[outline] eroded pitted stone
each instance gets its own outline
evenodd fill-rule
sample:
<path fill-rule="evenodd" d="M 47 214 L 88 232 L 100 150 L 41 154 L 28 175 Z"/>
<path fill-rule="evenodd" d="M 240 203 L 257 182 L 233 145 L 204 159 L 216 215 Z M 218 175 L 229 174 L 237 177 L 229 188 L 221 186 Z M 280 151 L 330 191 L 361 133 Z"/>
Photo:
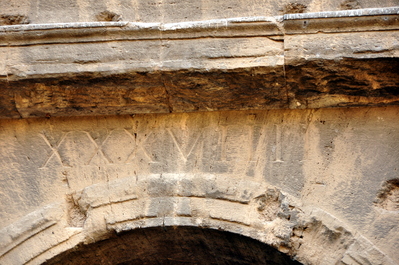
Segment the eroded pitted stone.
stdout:
<path fill-rule="evenodd" d="M 385 182 L 382 188 L 378 194 L 376 199 L 375 202 L 377 206 L 389 211 L 399 211 L 399 179 L 392 179 Z"/>

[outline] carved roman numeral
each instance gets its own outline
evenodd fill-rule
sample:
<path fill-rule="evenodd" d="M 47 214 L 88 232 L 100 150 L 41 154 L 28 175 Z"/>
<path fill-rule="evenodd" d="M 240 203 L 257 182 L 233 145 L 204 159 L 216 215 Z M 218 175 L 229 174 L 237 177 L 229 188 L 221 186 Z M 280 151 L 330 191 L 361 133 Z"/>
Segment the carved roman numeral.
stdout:
<path fill-rule="evenodd" d="M 274 127 L 274 132 L 275 140 L 273 148 L 272 146 L 273 156 L 273 162 L 277 163 L 281 163 L 284 162 L 282 156 L 282 136 L 281 125 L 275 124 Z"/>
<path fill-rule="evenodd" d="M 176 137 L 173 132 L 169 129 L 167 130 L 173 140 L 173 141 L 182 157 L 185 163 L 186 162 L 187 162 L 188 157 L 190 156 L 197 145 L 200 138 L 202 134 L 201 130 L 196 137 L 194 141 L 191 142 L 191 145 L 188 146 L 188 152 L 184 152 L 183 148 L 183 144 L 178 142 Z"/>
<path fill-rule="evenodd" d="M 64 164 L 60 155 L 58 151 L 58 149 L 67 134 L 68 133 L 63 133 L 59 140 L 54 147 L 49 140 L 45 135 L 41 133 L 40 135 L 44 141 L 51 150 L 51 152 L 49 155 L 46 160 L 40 168 L 45 168 L 51 159 L 54 157 L 58 160 L 60 164 L 64 166 Z"/>

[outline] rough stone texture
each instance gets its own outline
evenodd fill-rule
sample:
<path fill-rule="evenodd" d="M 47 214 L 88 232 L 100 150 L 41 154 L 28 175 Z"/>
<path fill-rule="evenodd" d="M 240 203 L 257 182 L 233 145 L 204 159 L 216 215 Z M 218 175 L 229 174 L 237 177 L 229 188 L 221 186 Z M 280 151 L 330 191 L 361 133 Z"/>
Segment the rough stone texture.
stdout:
<path fill-rule="evenodd" d="M 377 197 L 376 204 L 378 206 L 386 210 L 391 211 L 395 211 L 399 210 L 399 179 L 392 179 L 388 181 L 387 181 L 384 186 L 381 190 Z"/>
<path fill-rule="evenodd" d="M 87 21 L 94 21 L 99 13 L 107 10 L 120 15 L 124 20 L 142 22 L 175 22 L 246 16 L 274 16 L 284 13 L 284 7 L 288 5 L 302 5 L 306 6 L 305 12 L 335 11 L 360 8 L 390 7 L 399 5 L 398 0 L 358 0 L 356 4 L 343 0 L 297 0 L 293 1 L 289 0 L 264 0 L 245 2 L 238 0 L 213 1 L 207 0 L 192 1 L 184 0 L 149 1 L 145 0 L 67 0 L 39 1 L 21 0 L 15 1 L 1 0 L 2 13 L 9 14 L 21 14 L 25 15 L 34 23 L 64 22 Z"/>
<path fill-rule="evenodd" d="M 0 100 L 0 118 L 136 114 L 141 113 L 162 113 L 227 110 L 306 108 L 397 105 L 399 101 L 398 45 L 399 7 L 381 9 L 361 9 L 353 11 L 289 14 L 283 16 L 223 18 L 201 21 L 140 23 L 124 21 L 112 21 L 116 13 L 109 12 L 102 13 L 106 22 L 4 26 L 0 28 L 0 82 L 3 96 Z"/>
<path fill-rule="evenodd" d="M 25 24 L 29 24 L 29 21 L 26 16 L 20 15 L 6 15 L 2 14 L 4 15 L 0 15 L 0 26 L 7 25 L 14 25 Z"/>
<path fill-rule="evenodd" d="M 303 264 L 398 264 L 399 232 L 399 191 L 397 163 L 399 158 L 399 93 L 398 32 L 399 26 L 397 1 L 323 1 L 309 0 L 287 1 L 119 1 L 0 1 L 0 166 L 0 264 L 29 264 L 81 262 L 87 257 L 106 264 L 101 253 L 112 250 L 115 254 L 113 262 L 127 263 L 154 257 L 154 249 L 129 250 L 132 246 L 162 244 L 173 241 L 173 258 L 181 259 L 184 247 L 190 247 L 192 254 L 220 249 L 207 255 L 211 263 L 222 256 L 227 263 L 263 263 L 264 259 L 272 260 L 281 253 Z M 237 242 L 240 236 L 251 237 L 243 245 Z M 194 263 L 203 258 L 196 254 L 189 261 Z M 233 248 L 239 248 L 239 257 L 231 254 Z M 175 228 L 167 238 L 161 235 Z M 169 262 L 168 256 L 155 257 Z M 123 246 L 116 254 L 115 245 Z M 149 241 L 133 241 L 133 237 Z"/>
<path fill-rule="evenodd" d="M 0 115 L 4 118 L 67 116 L 105 115 L 118 114 L 192 112 L 199 111 L 265 109 L 293 109 L 335 107 L 372 106 L 395 105 L 399 104 L 399 60 L 392 58 L 385 59 L 368 59 L 358 60 L 346 59 L 338 61 L 330 60 L 320 60 L 306 61 L 293 66 L 287 66 L 283 69 L 267 68 L 258 68 L 242 71 L 233 70 L 227 71 L 198 72 L 188 71 L 122 74 L 103 77 L 84 75 L 67 80 L 55 78 L 3 82 Z"/>
<path fill-rule="evenodd" d="M 396 264 L 399 260 L 397 251 L 398 244 L 396 195 L 399 125 L 398 121 L 399 109 L 393 106 L 386 108 L 352 108 L 303 110 L 238 111 L 173 114 L 149 114 L 126 116 L 5 120 L 1 120 L 1 187 L 7 187 L 0 192 L 3 209 L 13 209 L 1 212 L 1 222 L 4 226 L 0 234 L 14 238 L 1 248 L 0 262 L 4 264 L 39 264 L 81 243 L 89 244 L 108 238 L 113 234 L 138 228 L 165 226 L 179 226 L 204 227 L 223 230 L 251 237 L 269 245 L 305 264 L 351 264 L 355 262 L 377 264 Z M 53 207 L 54 202 L 63 206 L 57 209 Z"/>

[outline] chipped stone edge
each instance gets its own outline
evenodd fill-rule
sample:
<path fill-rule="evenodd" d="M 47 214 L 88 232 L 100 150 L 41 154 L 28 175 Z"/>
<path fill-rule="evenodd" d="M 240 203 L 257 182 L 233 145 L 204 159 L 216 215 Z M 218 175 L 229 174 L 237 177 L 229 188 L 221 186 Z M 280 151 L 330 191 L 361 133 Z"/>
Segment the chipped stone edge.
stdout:
<path fill-rule="evenodd" d="M 222 19 L 216 19 L 200 21 L 192 21 L 173 23 L 149 23 L 125 21 L 111 22 L 81 22 L 59 23 L 33 24 L 10 25 L 4 26 L 0 26 L 0 32 L 17 32 L 41 30 L 70 29 L 86 29 L 110 27 L 124 27 L 128 26 L 129 28 L 141 30 L 154 29 L 162 31 L 173 31 L 183 29 L 203 29 L 227 27 L 231 24 L 243 23 L 266 22 L 275 22 L 275 17 L 261 17 L 241 17 Z"/>
<path fill-rule="evenodd" d="M 217 29 L 223 27 L 230 27 L 236 24 L 251 23 L 269 23 L 282 22 L 285 20 L 297 20 L 306 19 L 329 18 L 357 17 L 366 16 L 399 15 L 399 7 L 389 7 L 387 8 L 377 8 L 361 9 L 338 11 L 333 11 L 306 13 L 290 14 L 286 14 L 282 16 L 270 16 L 242 17 L 238 17 L 223 19 L 215 19 L 200 21 L 192 21 L 173 23 L 149 23 L 124 21 L 110 22 L 80 22 L 58 23 L 34 24 L 27 24 L 0 26 L 0 33 L 33 31 L 42 30 L 71 29 L 87 29 L 113 27 L 128 27 L 133 29 L 142 30 L 154 29 L 161 31 L 171 31 L 193 29 Z"/>
<path fill-rule="evenodd" d="M 57 23 L 22 25 L 0 26 L 0 47 L 21 46 L 25 46 L 47 44 L 60 44 L 96 42 L 110 41 L 149 40 L 178 39 L 194 39 L 212 37 L 222 38 L 227 37 L 227 38 L 280 36 L 283 35 L 280 24 L 274 17 L 241 17 L 237 18 L 219 19 L 201 21 L 193 21 L 174 23 L 149 23 L 122 21 L 118 22 L 83 22 Z"/>
<path fill-rule="evenodd" d="M 335 18 L 352 17 L 369 16 L 392 15 L 399 15 L 399 7 L 389 7 L 385 8 L 377 8 L 357 9 L 351 10 L 331 11 L 308 13 L 285 14 L 283 17 L 284 20 L 296 20 L 307 19 L 330 18 Z"/>
<path fill-rule="evenodd" d="M 62 218 L 64 214 L 63 207 L 60 203 L 48 205 L 37 211 L 32 212 L 27 215 L 23 217 L 19 220 L 7 226 L 0 230 L 0 257 L 3 256 L 10 251 L 29 238 L 54 225 Z"/>
<path fill-rule="evenodd" d="M 376 258 L 383 260 L 385 264 L 394 264 L 392 260 L 372 243 L 357 232 L 344 225 L 339 219 L 321 209 L 302 205 L 298 199 L 266 183 L 257 186 L 255 181 L 249 200 L 238 202 L 233 199 L 240 199 L 241 189 L 225 198 L 211 197 L 204 195 L 189 197 L 178 186 L 173 194 L 165 194 L 161 197 L 143 193 L 142 185 L 150 184 L 149 180 L 156 181 L 163 186 L 165 181 L 171 184 L 176 184 L 181 176 L 174 174 L 155 174 L 137 183 L 135 177 L 130 177 L 114 181 L 108 184 L 97 184 L 87 187 L 81 191 L 79 196 L 86 195 L 76 202 L 86 211 L 86 219 L 83 227 L 71 227 L 64 221 L 63 206 L 59 204 L 49 205 L 22 218 L 15 223 L 0 231 L 2 242 L 11 247 L 6 253 L 10 253 L 10 257 L 5 257 L 3 252 L 0 256 L 0 261 L 8 261 L 18 253 L 23 253 L 17 248 L 26 241 L 34 242 L 35 237 L 41 238 L 49 232 L 47 227 L 55 225 L 57 230 L 63 235 L 59 240 L 45 244 L 40 249 L 24 252 L 20 259 L 26 264 L 40 264 L 53 257 L 79 244 L 90 244 L 109 237 L 114 232 L 118 233 L 138 228 L 169 226 L 190 226 L 224 230 L 250 237 L 277 248 L 281 245 L 289 246 L 293 236 L 293 229 L 319 222 L 328 230 L 333 232 L 348 231 L 349 238 L 342 238 L 349 244 L 346 252 L 330 257 L 329 262 L 333 260 L 348 264 L 353 260 L 360 259 L 371 263 Z M 263 219 L 263 215 L 255 212 L 260 211 L 257 199 L 259 194 L 269 194 L 269 191 L 276 191 L 281 208 L 273 220 Z M 165 216 L 160 215 L 157 208 L 149 210 L 148 206 L 155 201 L 173 200 L 179 204 L 179 200 L 188 200 L 194 203 L 193 214 L 180 214 L 178 208 L 173 207 L 173 212 Z M 315 264 L 321 261 L 304 253 L 298 253 L 296 247 L 291 245 L 293 257 L 306 264 Z M 222 190 L 230 182 L 224 176 L 208 175 L 206 179 Z M 131 219 L 130 215 L 118 214 L 117 207 L 131 211 L 133 200 L 142 205 L 136 209 L 137 218 Z M 299 214 L 294 220 L 285 219 L 284 212 L 288 205 L 294 207 L 293 211 Z M 237 207 L 241 209 L 240 214 L 236 216 L 223 215 L 222 208 L 226 214 Z M 194 181 L 197 177 L 188 173 L 183 179 Z M 120 197 L 122 193 L 130 197 L 112 201 L 112 197 Z M 107 196 L 99 201 L 98 192 Z M 205 206 L 210 204 L 199 212 L 197 206 Z M 14 235 L 14 240 L 2 240 Z M 247 188 L 242 182 L 239 186 L 243 189 Z M 281 233 L 277 231 L 283 229 Z"/>
<path fill-rule="evenodd" d="M 125 26 L 130 22 L 124 21 L 119 22 L 81 22 L 59 23 L 55 23 L 33 24 L 10 25 L 0 26 L 0 32 L 4 32 L 25 31 L 43 30 L 64 29 L 70 29 L 87 28 L 110 27 L 121 27 Z"/>

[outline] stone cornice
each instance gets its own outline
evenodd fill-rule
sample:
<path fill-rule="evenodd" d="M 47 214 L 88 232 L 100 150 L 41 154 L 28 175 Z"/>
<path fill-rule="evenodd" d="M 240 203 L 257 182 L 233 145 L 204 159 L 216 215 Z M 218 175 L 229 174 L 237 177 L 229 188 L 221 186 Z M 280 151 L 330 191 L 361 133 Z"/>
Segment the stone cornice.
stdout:
<path fill-rule="evenodd" d="M 307 13 L 286 14 L 283 16 L 285 20 L 309 19 L 332 18 L 355 17 L 368 16 L 391 15 L 399 15 L 399 7 L 390 7 L 388 8 L 378 8 L 356 9 L 352 10 L 332 11 L 321 12 Z"/>
<path fill-rule="evenodd" d="M 398 31 L 399 25 L 398 7 L 391 8 L 297 14 L 289 14 L 278 17 L 247 17 L 176 23 L 101 22 L 63 23 L 8 26 L 0 26 L 0 80 L 2 96 L 0 100 L 0 118 L 99 115 L 257 109 L 345 107 L 358 106 L 379 106 L 399 104 L 399 61 Z"/>
<path fill-rule="evenodd" d="M 283 16 L 269 17 L 243 17 L 174 23 L 145 23 L 124 21 L 110 22 L 90 22 L 31 24 L 0 26 L 0 46 L 21 46 L 56 43 L 73 43 L 103 41 L 119 41 L 158 39 L 185 39 L 211 37 L 238 37 L 271 36 L 289 34 L 308 33 L 331 32 L 338 33 L 343 32 L 395 30 L 399 29 L 399 6 L 390 8 L 380 8 L 310 13 L 287 14 Z"/>
<path fill-rule="evenodd" d="M 282 35 L 279 25 L 276 21 L 274 17 L 253 17 L 249 18 L 236 18 L 176 23 L 151 23 L 129 22 L 125 21 L 117 22 L 88 22 L 66 23 L 59 23 L 28 25 L 0 26 L 0 46 L 24 46 L 46 44 L 75 43 L 90 42 L 152 40 L 183 39 L 191 39 L 212 37 L 213 38 L 223 38 L 265 36 Z"/>
<path fill-rule="evenodd" d="M 363 9 L 339 11 L 310 13 L 288 14 L 283 16 L 285 32 L 287 34 L 300 34 L 323 33 L 336 33 L 353 32 L 376 31 L 396 30 L 399 29 L 399 7 L 393 7 L 391 8 L 381 8 Z"/>

